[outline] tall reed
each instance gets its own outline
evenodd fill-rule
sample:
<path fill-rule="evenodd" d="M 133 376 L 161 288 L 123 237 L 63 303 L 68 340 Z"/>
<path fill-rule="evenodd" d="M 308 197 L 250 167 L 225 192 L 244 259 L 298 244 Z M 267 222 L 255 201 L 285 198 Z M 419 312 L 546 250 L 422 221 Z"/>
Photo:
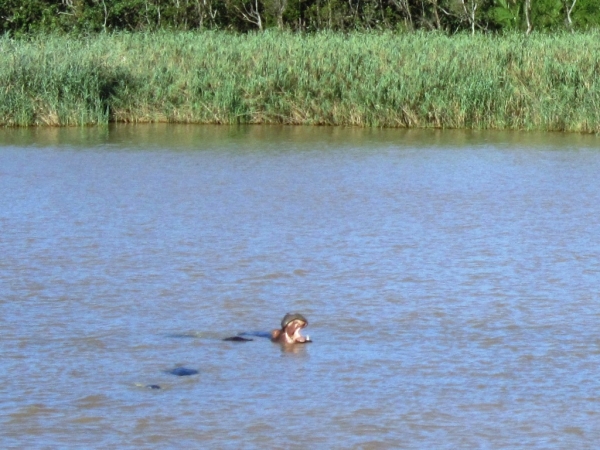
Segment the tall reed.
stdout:
<path fill-rule="evenodd" d="M 600 132 L 600 33 L 577 34 L 485 36 L 426 34 L 350 34 L 322 33 L 307 35 L 269 32 L 260 34 L 242 35 L 223 32 L 184 33 L 118 34 L 86 37 L 48 36 L 23 41 L 0 37 L 0 125 L 73 125 L 102 124 L 111 121 L 140 122 L 163 121 L 193 123 L 264 123 L 414 127 L 522 129 Z"/>

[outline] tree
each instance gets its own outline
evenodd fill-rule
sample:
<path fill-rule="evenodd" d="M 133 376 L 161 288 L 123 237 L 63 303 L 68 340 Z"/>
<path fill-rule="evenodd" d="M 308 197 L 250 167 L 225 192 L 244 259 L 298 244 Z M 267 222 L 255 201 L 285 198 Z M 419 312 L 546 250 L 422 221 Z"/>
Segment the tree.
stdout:
<path fill-rule="evenodd" d="M 524 2 L 517 0 L 496 0 L 494 5 L 489 14 L 490 18 L 502 29 L 509 30 L 514 30 L 521 29 L 523 18 L 522 12 L 524 8 Z"/>
<path fill-rule="evenodd" d="M 476 18 L 475 14 L 477 9 L 479 5 L 477 0 L 461 0 L 462 6 L 466 17 L 470 26 L 472 34 L 475 35 Z"/>
<path fill-rule="evenodd" d="M 249 23 L 257 26 L 260 31 L 263 31 L 263 20 L 260 12 L 262 5 L 260 5 L 258 0 L 234 0 L 230 3 L 233 8 L 240 16 L 243 20 Z"/>
<path fill-rule="evenodd" d="M 586 29 L 594 27 L 600 27 L 600 1 L 596 0 L 578 0 L 571 13 L 574 28 Z"/>

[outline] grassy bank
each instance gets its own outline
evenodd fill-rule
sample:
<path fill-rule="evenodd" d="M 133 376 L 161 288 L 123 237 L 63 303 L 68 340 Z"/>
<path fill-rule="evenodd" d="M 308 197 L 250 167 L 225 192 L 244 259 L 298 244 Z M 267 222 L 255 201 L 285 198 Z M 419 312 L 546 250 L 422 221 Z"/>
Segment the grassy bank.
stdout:
<path fill-rule="evenodd" d="M 448 36 L 433 34 L 326 34 L 304 35 L 270 33 L 251 35 L 237 35 L 220 32 L 178 33 L 102 35 L 85 38 L 46 36 L 27 41 L 0 38 L 0 126 L 104 124 L 110 121 L 141 122 L 161 121 L 195 123 L 265 123 L 413 127 L 524 129 L 600 132 L 600 34 L 482 36 Z"/>

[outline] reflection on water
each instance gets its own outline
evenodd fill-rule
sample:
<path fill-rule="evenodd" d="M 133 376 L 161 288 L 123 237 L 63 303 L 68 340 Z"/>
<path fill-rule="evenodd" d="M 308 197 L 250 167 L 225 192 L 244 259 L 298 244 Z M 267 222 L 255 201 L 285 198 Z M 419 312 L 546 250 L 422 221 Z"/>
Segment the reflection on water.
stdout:
<path fill-rule="evenodd" d="M 596 136 L 460 131 L 376 130 L 294 127 L 153 126 L 1 130 L 0 135 L 0 305 L 2 320 L 0 438 L 5 447 L 62 448 L 73 447 L 348 448 L 592 447 L 599 439 L 600 341 L 598 304 L 600 212 L 600 147 Z M 287 311 L 306 314 L 313 343 L 285 351 L 265 338 Z M 245 332 L 255 335 L 252 342 L 226 342 L 221 339 Z M 174 366 L 199 370 L 195 376 L 173 376 Z"/>

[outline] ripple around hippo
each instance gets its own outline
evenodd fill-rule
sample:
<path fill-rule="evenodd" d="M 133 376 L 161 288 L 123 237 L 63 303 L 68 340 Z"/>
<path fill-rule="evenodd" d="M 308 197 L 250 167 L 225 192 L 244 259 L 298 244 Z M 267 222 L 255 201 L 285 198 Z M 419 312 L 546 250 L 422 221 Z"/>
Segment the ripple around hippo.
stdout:
<path fill-rule="evenodd" d="M 312 342 L 309 336 L 303 336 L 300 331 L 308 325 L 308 321 L 302 314 L 296 313 L 287 313 L 281 321 L 281 328 L 274 330 L 270 333 L 264 332 L 247 332 L 241 333 L 235 336 L 224 338 L 223 341 L 234 342 L 246 342 L 253 341 L 253 339 L 245 336 L 269 338 L 274 342 L 277 342 L 286 345 L 307 343 Z"/>
<path fill-rule="evenodd" d="M 224 338 L 223 341 L 232 342 L 249 342 L 255 340 L 247 336 L 265 338 L 269 338 L 274 342 L 287 346 L 294 344 L 300 344 L 312 342 L 309 337 L 301 335 L 301 330 L 308 325 L 308 321 L 302 314 L 296 313 L 287 313 L 283 318 L 281 322 L 281 329 L 274 330 L 270 333 L 266 332 L 247 332 L 241 333 L 235 336 Z M 177 367 L 164 371 L 165 373 L 181 377 L 196 375 L 200 372 L 196 369 L 184 367 Z M 156 384 L 149 384 L 144 386 L 150 389 L 161 389 L 161 386 Z M 199 337 L 199 335 L 187 335 L 175 334 L 171 337 Z"/>

